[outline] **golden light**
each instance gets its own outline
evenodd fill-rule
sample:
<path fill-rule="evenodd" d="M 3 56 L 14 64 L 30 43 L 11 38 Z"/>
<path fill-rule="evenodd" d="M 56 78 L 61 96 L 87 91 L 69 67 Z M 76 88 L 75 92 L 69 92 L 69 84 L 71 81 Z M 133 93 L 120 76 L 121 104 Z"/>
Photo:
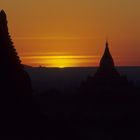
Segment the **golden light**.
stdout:
<path fill-rule="evenodd" d="M 84 66 L 89 66 L 91 64 L 97 64 L 99 57 L 97 56 L 80 56 L 66 55 L 54 56 L 50 55 L 52 56 L 30 56 L 22 57 L 22 58 L 24 61 L 25 64 L 28 60 L 28 63 L 30 63 L 30 65 L 37 66 L 38 63 L 40 66 L 51 67 L 63 68 L 68 67 L 79 67 L 83 65 Z"/>
<path fill-rule="evenodd" d="M 74 66 L 75 62 L 74 59 L 65 57 L 66 56 L 55 56 L 55 57 L 50 59 L 49 62 L 47 59 L 46 62 L 47 60 L 46 64 L 50 67 L 56 67 L 61 68 L 70 67 Z"/>

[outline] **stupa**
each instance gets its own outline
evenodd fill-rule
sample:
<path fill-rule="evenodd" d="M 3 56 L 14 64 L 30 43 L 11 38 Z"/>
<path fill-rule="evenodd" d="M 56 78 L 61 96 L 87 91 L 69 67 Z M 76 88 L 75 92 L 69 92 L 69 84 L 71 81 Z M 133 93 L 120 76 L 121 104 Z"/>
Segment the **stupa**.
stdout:
<path fill-rule="evenodd" d="M 116 78 L 120 77 L 120 75 L 116 69 L 115 66 L 114 61 L 109 50 L 109 46 L 107 41 L 106 40 L 105 50 L 103 55 L 100 61 L 100 65 L 98 69 L 97 70 L 97 71 L 94 76 L 94 78 L 98 78 L 109 79 Z"/>
<path fill-rule="evenodd" d="M 93 76 L 88 77 L 86 81 L 82 83 L 82 85 L 80 86 L 86 87 L 90 89 L 98 87 L 103 88 L 101 87 L 106 88 L 106 87 L 108 88 L 112 88 L 117 87 L 117 88 L 121 87 L 125 87 L 130 85 L 133 84 L 129 81 L 128 81 L 126 76 L 124 76 L 120 75 L 120 74 L 117 70 L 115 66 L 115 64 L 112 56 L 109 49 L 109 45 L 108 41 L 106 41 L 105 46 L 105 50 L 103 55 L 100 61 L 99 67 L 98 68 L 96 72 Z"/>

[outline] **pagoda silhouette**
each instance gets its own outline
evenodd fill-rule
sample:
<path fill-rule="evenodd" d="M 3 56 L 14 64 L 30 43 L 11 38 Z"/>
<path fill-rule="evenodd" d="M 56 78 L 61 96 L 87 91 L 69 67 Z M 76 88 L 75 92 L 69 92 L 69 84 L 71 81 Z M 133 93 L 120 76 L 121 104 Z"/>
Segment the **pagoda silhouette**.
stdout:
<path fill-rule="evenodd" d="M 100 61 L 99 67 L 97 69 L 96 74 L 95 72 L 94 76 L 89 76 L 86 81 L 82 82 L 80 89 L 85 90 L 83 89 L 90 91 L 90 90 L 101 89 L 105 89 L 124 88 L 129 87 L 133 85 L 132 82 L 128 81 L 127 77 L 126 76 L 122 76 L 117 70 L 115 66 L 115 64 L 112 56 L 109 49 L 109 45 L 108 41 L 106 41 L 105 46 L 105 50 L 103 55 Z"/>
<path fill-rule="evenodd" d="M 1 66 L 0 70 L 0 74 L 1 80 L 0 78 L 1 91 L 3 91 L 3 95 L 7 97 L 7 93 L 10 96 L 30 96 L 31 94 L 31 90 L 32 90 L 30 77 L 24 69 L 24 67 L 21 63 L 21 61 L 16 50 L 14 46 L 10 35 L 8 29 L 8 25 L 7 16 L 4 10 L 1 10 L 0 13 L 0 62 Z"/>
<path fill-rule="evenodd" d="M 30 119 L 32 114 L 31 113 L 32 89 L 31 80 L 28 74 L 25 70 L 23 65 L 22 64 L 10 35 L 8 27 L 8 23 L 7 16 L 4 10 L 1 10 L 0 13 L 0 101 L 1 119 L 0 123 L 1 123 L 2 134 L 7 136 L 14 135 L 28 135 L 30 132 L 30 125 L 31 119 Z"/>
<path fill-rule="evenodd" d="M 104 53 L 100 61 L 100 65 L 96 73 L 95 72 L 94 78 L 98 78 L 96 79 L 100 78 L 100 79 L 102 78 L 106 80 L 109 79 L 111 80 L 112 78 L 116 78 L 120 77 L 120 75 L 116 69 L 115 66 L 114 61 L 109 50 L 108 42 L 106 40 L 106 45 Z"/>

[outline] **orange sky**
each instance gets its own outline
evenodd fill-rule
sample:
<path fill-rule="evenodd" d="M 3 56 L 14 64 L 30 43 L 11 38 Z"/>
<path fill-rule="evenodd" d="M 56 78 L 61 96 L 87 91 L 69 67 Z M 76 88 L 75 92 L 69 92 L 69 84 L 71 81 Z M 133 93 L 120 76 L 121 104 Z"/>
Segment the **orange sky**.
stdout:
<path fill-rule="evenodd" d="M 140 65 L 140 1 L 136 0 L 19 0 L 0 0 L 0 8 L 5 10 L 8 16 L 9 25 L 9 29 L 11 34 L 14 41 L 15 46 L 22 60 L 22 63 L 35 66 L 41 65 L 51 67 L 59 67 L 82 66 L 97 66 L 100 58 L 104 50 L 104 46 L 106 38 L 108 38 L 110 43 L 110 49 L 113 56 L 115 60 L 116 65 Z"/>

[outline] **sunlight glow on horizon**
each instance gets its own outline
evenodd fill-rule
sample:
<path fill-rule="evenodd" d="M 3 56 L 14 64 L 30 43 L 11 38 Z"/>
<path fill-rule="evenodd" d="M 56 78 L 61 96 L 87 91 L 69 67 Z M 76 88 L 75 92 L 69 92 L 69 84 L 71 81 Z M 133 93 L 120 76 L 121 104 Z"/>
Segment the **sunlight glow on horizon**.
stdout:
<path fill-rule="evenodd" d="M 87 67 L 89 66 L 89 62 L 94 63 L 92 64 L 96 64 L 99 58 L 98 56 L 25 56 L 21 58 L 25 61 L 26 64 L 26 61 L 30 63 L 30 65 L 37 66 L 39 66 L 36 64 L 40 63 L 40 66 L 49 67 L 59 67 L 57 68 L 73 67 L 83 66 Z"/>
<path fill-rule="evenodd" d="M 79 67 L 98 66 L 99 62 L 104 50 L 106 37 L 108 37 L 109 41 L 109 45 L 111 53 L 117 66 L 140 66 L 140 21 L 140 1 L 136 0 L 70 0 L 39 0 L 41 1 L 33 0 L 26 0 L 22 1 L 16 0 L 13 1 L 9 0 L 1 0 L 0 3 L 2 9 L 4 9 L 7 14 L 9 32 L 12 38 L 15 47 L 20 57 L 23 64 L 34 66 L 38 66 L 40 65 L 50 67 Z M 85 58 L 89 56 L 93 57 Z M 99 56 L 95 58 L 94 56 Z"/>

